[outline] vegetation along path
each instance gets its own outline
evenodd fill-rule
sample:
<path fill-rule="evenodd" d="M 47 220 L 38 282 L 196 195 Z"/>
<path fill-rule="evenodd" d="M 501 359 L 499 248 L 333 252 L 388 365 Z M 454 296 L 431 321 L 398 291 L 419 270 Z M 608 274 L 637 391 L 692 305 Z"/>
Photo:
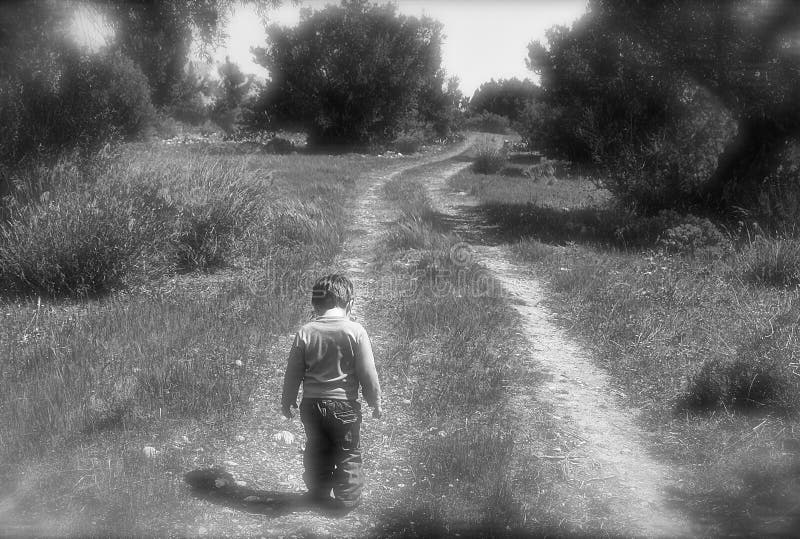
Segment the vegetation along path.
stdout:
<path fill-rule="evenodd" d="M 375 270 L 375 253 L 390 224 L 398 217 L 398 210 L 382 194 L 383 185 L 402 173 L 427 184 L 432 201 L 462 240 L 451 253 L 480 263 L 502 288 L 501 293 L 519 314 L 524 342 L 529 352 L 524 368 L 545 373 L 545 382 L 536 388 L 512 379 L 506 389 L 513 417 L 503 418 L 504 423 L 516 429 L 514 451 L 507 474 L 524 477 L 524 468 L 531 462 L 557 463 L 565 471 L 560 481 L 542 487 L 566 504 L 556 511 L 579 524 L 561 524 L 556 533 L 591 532 L 637 536 L 670 537 L 695 535 L 691 524 L 673 509 L 664 494 L 674 475 L 647 454 L 630 413 L 619 405 L 605 373 L 593 364 L 586 352 L 558 326 L 541 302 L 544 292 L 535 277 L 513 262 L 504 246 L 487 245 L 485 225 L 464 211 L 476 202 L 464 194 L 454 194 L 446 188 L 447 179 L 469 164 L 454 158 L 470 141 L 450 151 L 411 162 L 398 163 L 365 178 L 363 192 L 355 203 L 353 217 L 342 252 L 330 269 L 347 271 L 354 279 L 358 295 L 354 315 L 364 318 L 379 360 L 390 354 L 392 329 L 387 321 L 371 316 L 385 297 L 380 272 Z M 380 535 L 388 511 L 403 504 L 402 499 L 413 480 L 415 437 L 426 436 L 425 427 L 415 423 L 407 410 L 410 399 L 396 383 L 385 384 L 386 421 L 367 420 L 363 427 L 365 466 L 368 479 L 365 496 L 368 502 L 343 518 L 300 507 L 303 490 L 301 457 L 303 434 L 299 420 L 285 421 L 275 412 L 282 373 L 267 373 L 255 396 L 253 413 L 245 415 L 232 430 L 233 440 L 219 448 L 208 461 L 220 464 L 238 483 L 220 495 L 195 503 L 196 522 L 173 523 L 172 532 L 217 535 L 314 536 L 355 536 Z M 540 436 L 542 409 L 550 415 L 547 422 L 571 440 L 544 448 L 534 440 Z M 287 351 L 292 336 L 287 334 L 275 344 L 275 355 Z M 588 519 L 575 514 L 587 510 L 601 513 Z M 532 379 L 520 375 L 515 380 Z"/>
<path fill-rule="evenodd" d="M 502 291 L 520 314 L 530 351 L 529 363 L 549 375 L 549 380 L 540 388 L 531 388 L 516 384 L 511 388 L 513 408 L 523 414 L 533 408 L 532 399 L 552 404 L 553 418 L 561 424 L 561 429 L 571 432 L 576 441 L 569 451 L 560 450 L 548 455 L 539 454 L 532 457 L 562 461 L 570 467 L 571 485 L 594 483 L 594 495 L 601 496 L 613 514 L 609 515 L 611 527 L 633 535 L 673 537 L 694 535 L 691 524 L 671 508 L 663 492 L 674 478 L 669 468 L 654 460 L 644 449 L 641 433 L 634 423 L 631 414 L 618 404 L 606 372 L 595 366 L 585 350 L 554 322 L 553 315 L 542 303 L 544 292 L 536 277 L 512 261 L 507 248 L 501 245 L 486 245 L 475 231 L 485 229 L 467 209 L 478 202 L 465 193 L 454 193 L 446 186 L 447 174 L 429 177 L 428 187 L 436 207 L 445 214 L 460 237 L 470 239 L 471 243 L 462 245 L 461 250 L 485 267 L 502 286 Z M 521 416 L 517 424 L 532 425 Z M 518 443 L 514 448 L 523 452 L 526 447 Z M 465 166 L 461 165 L 449 171 L 453 173 Z"/>
<path fill-rule="evenodd" d="M 253 398 L 253 410 L 231 427 L 228 443 L 217 443 L 213 454 L 205 455 L 190 481 L 212 487 L 206 496 L 205 489 L 198 490 L 198 500 L 188 512 L 191 520 L 181 517 L 158 526 L 162 531 L 184 535 L 294 537 L 318 536 L 353 537 L 369 535 L 379 523 L 382 513 L 402 496 L 401 488 L 409 483 L 407 462 L 410 444 L 395 435 L 396 425 L 410 422 L 404 415 L 402 397 L 390 383 L 384 389 L 385 421 L 366 419 L 362 427 L 362 440 L 367 480 L 364 497 L 370 501 L 344 517 L 304 507 L 300 496 L 305 490 L 302 478 L 302 444 L 305 436 L 299 419 L 283 420 L 278 411 L 283 372 L 265 372 Z M 472 137 L 454 147 L 410 161 L 402 160 L 360 179 L 361 195 L 354 203 L 353 215 L 341 253 L 328 270 L 347 272 L 353 279 L 356 290 L 355 316 L 361 320 L 372 304 L 382 301 L 381 281 L 371 269 L 376 247 L 389 222 L 396 217 L 397 210 L 382 197 L 381 187 L 393 177 L 420 167 L 447 160 L 463 152 L 472 143 Z M 378 360 L 387 353 L 386 324 L 379 320 L 365 320 Z M 288 353 L 293 335 L 288 333 L 275 343 L 270 353 L 280 356 Z M 280 285 L 297 286 L 297 294 L 306 294 L 309 287 L 296 282 Z M 216 471 L 206 476 L 199 473 L 213 465 Z M 307 285 L 318 275 L 307 275 Z"/>

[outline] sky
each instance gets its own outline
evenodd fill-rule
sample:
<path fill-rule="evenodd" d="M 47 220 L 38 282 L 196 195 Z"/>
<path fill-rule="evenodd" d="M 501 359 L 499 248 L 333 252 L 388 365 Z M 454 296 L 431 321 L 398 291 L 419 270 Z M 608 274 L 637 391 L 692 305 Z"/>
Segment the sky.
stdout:
<path fill-rule="evenodd" d="M 470 96 L 484 82 L 512 77 L 535 79 L 535 75 L 526 68 L 527 46 L 533 40 L 545 41 L 545 31 L 555 25 L 569 25 L 585 12 L 587 0 L 394 0 L 400 13 L 413 16 L 426 15 L 443 23 L 445 38 L 442 49 L 442 66 L 450 76 L 458 76 L 463 94 Z M 264 25 L 252 8 L 238 8 L 230 19 L 227 46 L 219 49 L 215 56 L 221 61 L 227 56 L 246 72 L 266 76 L 268 72 L 253 62 L 249 47 L 265 45 Z M 305 0 L 299 5 L 293 5 L 289 0 L 285 0 L 283 6 L 267 14 L 271 22 L 289 26 L 298 24 L 300 8 L 322 9 L 326 4 L 339 2 L 329 0 Z"/>

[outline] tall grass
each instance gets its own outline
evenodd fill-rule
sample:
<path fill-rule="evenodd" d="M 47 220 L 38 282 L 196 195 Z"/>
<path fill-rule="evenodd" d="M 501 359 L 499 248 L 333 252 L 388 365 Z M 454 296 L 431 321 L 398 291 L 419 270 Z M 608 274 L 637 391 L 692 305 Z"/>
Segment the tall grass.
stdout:
<path fill-rule="evenodd" d="M 646 218 L 610 216 L 606 206 L 576 202 L 570 195 L 546 205 L 533 204 L 520 214 L 516 200 L 525 191 L 511 178 L 495 176 L 490 180 L 501 187 L 480 197 L 492 202 L 484 207 L 486 217 L 499 225 L 521 260 L 535 266 L 550 288 L 549 304 L 561 318 L 593 347 L 598 358 L 641 413 L 641 417 L 654 436 L 653 449 L 691 471 L 679 492 L 685 508 L 710 525 L 711 533 L 761 533 L 790 525 L 786 512 L 794 503 L 787 493 L 798 487 L 797 478 L 787 471 L 800 464 L 800 453 L 773 450 L 797 444 L 800 380 L 798 375 L 797 306 L 799 297 L 793 276 L 800 266 L 794 258 L 794 239 L 762 237 L 731 242 L 714 224 L 698 217 L 664 214 Z M 548 226 L 541 216 L 565 224 L 573 219 L 582 226 Z M 552 196 L 550 186 L 541 186 L 541 196 Z M 603 233 L 587 233 L 583 226 Z M 753 477 L 771 478 L 754 482 Z M 771 520 L 776 528 L 765 527 Z"/>
<path fill-rule="evenodd" d="M 146 515 L 164 513 L 177 495 L 170 474 L 185 471 L 195 457 L 175 447 L 175 432 L 195 428 L 212 440 L 229 419 L 249 407 L 255 386 L 280 371 L 284 350 L 274 353 L 275 338 L 288 332 L 308 313 L 306 282 L 327 266 L 340 248 L 359 172 L 378 166 L 381 160 L 350 156 L 271 156 L 244 154 L 197 157 L 191 149 L 131 145 L 90 174 L 56 172 L 37 196 L 14 196 L 6 201 L 7 215 L 0 239 L 0 262 L 5 294 L 0 301 L 0 353 L 4 359 L 0 372 L 0 480 L 14 493 L 11 499 L 36 511 L 48 509 L 36 499 L 48 496 L 74 528 L 40 529 L 41 533 L 114 534 L 151 530 Z M 143 445 L 157 445 L 162 456 L 154 460 L 141 457 Z M 0 534 L 13 529 L 1 524 Z"/>
<path fill-rule="evenodd" d="M 500 171 L 504 167 L 507 162 L 507 154 L 505 149 L 497 146 L 491 142 L 491 139 L 483 139 L 476 143 L 475 148 L 475 158 L 472 167 L 473 171 L 480 174 L 494 174 Z"/>

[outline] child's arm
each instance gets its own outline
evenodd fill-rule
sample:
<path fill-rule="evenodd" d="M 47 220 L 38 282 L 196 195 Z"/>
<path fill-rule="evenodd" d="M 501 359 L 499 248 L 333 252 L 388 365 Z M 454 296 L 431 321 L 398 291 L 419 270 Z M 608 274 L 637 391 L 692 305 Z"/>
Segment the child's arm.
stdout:
<path fill-rule="evenodd" d="M 374 359 L 371 343 L 367 334 L 364 331 L 357 343 L 356 356 L 356 370 L 360 383 L 362 387 L 362 391 L 367 402 L 373 409 L 373 417 L 380 418 L 382 414 L 381 397 L 381 390 Z"/>
<path fill-rule="evenodd" d="M 281 403 L 282 414 L 287 418 L 292 418 L 293 414 L 290 408 L 297 408 L 297 399 L 300 383 L 302 382 L 305 370 L 304 359 L 304 344 L 298 332 L 291 348 L 288 359 L 284 379 Z"/>

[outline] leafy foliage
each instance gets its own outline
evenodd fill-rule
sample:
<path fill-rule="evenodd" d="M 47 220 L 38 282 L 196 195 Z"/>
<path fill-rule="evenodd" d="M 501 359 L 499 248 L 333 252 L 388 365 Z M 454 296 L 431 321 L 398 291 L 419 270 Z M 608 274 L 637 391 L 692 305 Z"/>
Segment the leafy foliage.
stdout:
<path fill-rule="evenodd" d="M 156 0 L 145 2 L 119 2 L 106 0 L 95 4 L 96 9 L 105 17 L 113 32 L 110 45 L 134 60 L 146 76 L 152 88 L 153 103 L 159 107 L 178 104 L 181 96 L 180 87 L 184 79 L 184 69 L 195 37 L 202 48 L 218 43 L 222 35 L 222 29 L 233 4 L 231 0 L 194 0 L 190 1 Z M 254 4 L 261 10 L 278 5 L 280 0 L 250 0 L 246 3 Z"/>
<path fill-rule="evenodd" d="M 474 114 L 487 112 L 506 117 L 512 121 L 518 120 L 527 104 L 539 95 L 539 88 L 528 79 L 522 80 L 512 78 L 508 79 L 493 80 L 484 83 L 475 91 L 469 103 L 469 110 Z"/>
<path fill-rule="evenodd" d="M 800 15 L 790 2 L 721 2 L 677 1 L 648 3 L 631 0 L 598 0 L 591 2 L 589 13 L 570 29 L 558 26 L 548 33 L 548 48 L 534 42 L 529 49 L 529 65 L 541 74 L 544 91 L 540 103 L 531 107 L 524 116 L 528 139 L 551 154 L 599 164 L 612 173 L 608 187 L 647 211 L 696 201 L 720 209 L 752 206 L 783 164 L 781 153 L 787 140 L 796 139 L 800 133 L 800 85 L 794 75 L 799 62 L 792 36 L 800 26 Z"/>
<path fill-rule="evenodd" d="M 233 63 L 226 56 L 226 61 L 218 67 L 220 78 L 218 95 L 211 112 L 211 119 L 228 133 L 234 132 L 235 127 L 242 121 L 242 112 L 241 107 L 252 83 L 252 79 L 244 74 L 237 64 Z"/>
<path fill-rule="evenodd" d="M 130 60 L 118 54 L 82 55 L 68 49 L 53 57 L 53 63 L 45 69 L 31 70 L 30 66 L 9 75 L 0 85 L 1 90 L 7 99 L 0 103 L 0 116 L 5 120 L 3 129 L 6 135 L 0 143 L 0 158 L 11 160 L 41 148 L 54 148 L 58 149 L 76 147 L 92 150 L 112 139 L 127 140 L 141 134 L 153 115 L 147 82 L 143 75 Z"/>
<path fill-rule="evenodd" d="M 272 72 L 273 81 L 254 110 L 257 117 L 266 113 L 274 126 L 299 126 L 308 130 L 310 144 L 366 144 L 393 140 L 405 124 L 418 116 L 421 93 L 442 83 L 440 69 L 441 25 L 427 18 L 418 19 L 397 14 L 395 7 L 372 5 L 363 0 L 347 0 L 340 6 L 329 6 L 317 12 L 305 11 L 297 28 L 270 27 L 268 31 L 272 44 L 270 49 L 256 49 L 256 60 Z"/>
<path fill-rule="evenodd" d="M 490 112 L 485 111 L 477 115 L 466 118 L 463 125 L 465 129 L 488 133 L 501 134 L 507 134 L 510 128 L 510 123 L 507 117 Z"/>

